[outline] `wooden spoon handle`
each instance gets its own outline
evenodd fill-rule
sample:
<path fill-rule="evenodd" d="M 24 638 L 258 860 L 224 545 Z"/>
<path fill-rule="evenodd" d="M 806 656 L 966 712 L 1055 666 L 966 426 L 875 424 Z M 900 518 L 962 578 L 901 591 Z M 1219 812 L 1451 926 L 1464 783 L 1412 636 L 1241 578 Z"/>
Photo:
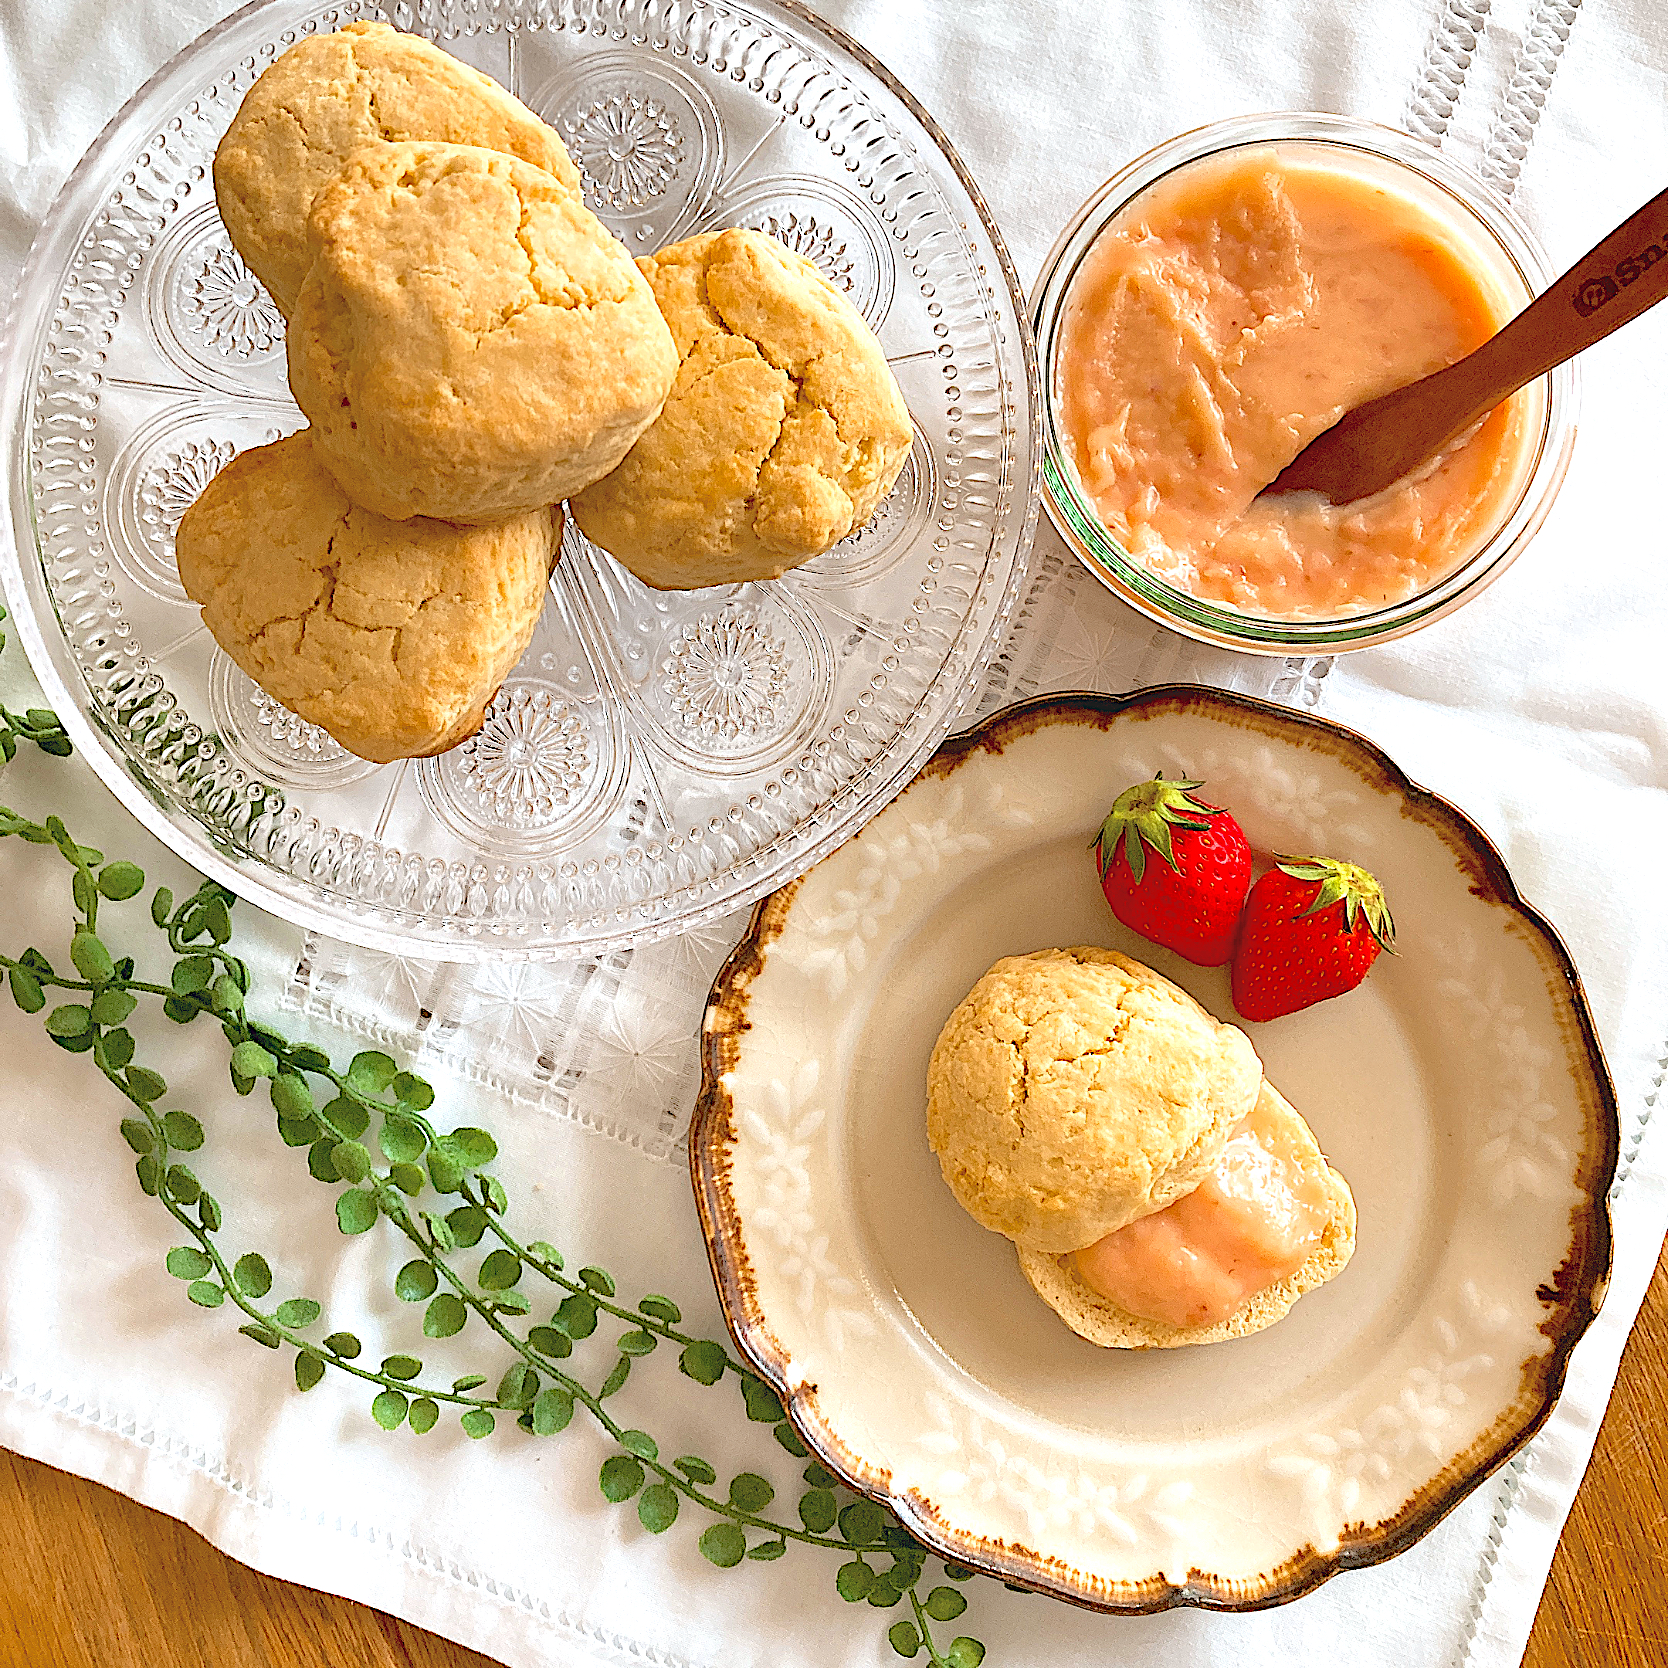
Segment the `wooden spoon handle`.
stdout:
<path fill-rule="evenodd" d="M 1625 325 L 1668 294 L 1668 193 L 1665 189 L 1596 246 L 1486 343 L 1452 369 L 1466 372 L 1469 420 L 1476 420 L 1522 386 Z"/>

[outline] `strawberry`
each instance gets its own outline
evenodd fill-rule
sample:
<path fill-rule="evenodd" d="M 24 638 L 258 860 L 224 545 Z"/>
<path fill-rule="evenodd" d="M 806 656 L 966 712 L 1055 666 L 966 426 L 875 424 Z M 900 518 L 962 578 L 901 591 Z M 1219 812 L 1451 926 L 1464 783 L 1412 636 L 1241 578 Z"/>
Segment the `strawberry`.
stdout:
<path fill-rule="evenodd" d="M 1244 832 L 1232 814 L 1193 797 L 1200 781 L 1166 780 L 1161 774 L 1120 794 L 1094 842 L 1103 890 L 1115 916 L 1134 931 L 1200 965 L 1222 965 L 1232 956 L 1238 922 L 1250 882 L 1252 857 Z M 1163 859 L 1162 864 L 1148 864 L 1148 847 Z"/>
<path fill-rule="evenodd" d="M 1360 984 L 1382 949 L 1393 951 L 1394 927 L 1381 886 L 1371 874 L 1358 866 L 1327 857 L 1277 857 L 1277 866 L 1258 878 L 1247 900 L 1232 970 L 1232 999 L 1240 1017 L 1257 1022 L 1273 1019 L 1347 992 Z"/>

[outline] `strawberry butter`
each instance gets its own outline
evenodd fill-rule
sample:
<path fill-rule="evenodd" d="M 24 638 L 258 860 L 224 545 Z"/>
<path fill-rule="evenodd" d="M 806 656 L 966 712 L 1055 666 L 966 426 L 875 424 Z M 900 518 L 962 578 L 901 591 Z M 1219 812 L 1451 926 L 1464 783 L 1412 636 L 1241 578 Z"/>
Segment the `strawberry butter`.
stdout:
<path fill-rule="evenodd" d="M 1079 1276 L 1093 1290 L 1138 1317 L 1186 1329 L 1226 1321 L 1253 1295 L 1297 1272 L 1320 1242 L 1332 1209 L 1330 1184 L 1320 1153 L 1298 1139 L 1290 1123 L 1269 1110 L 1264 1097 L 1235 1129 L 1212 1172 L 1192 1191 L 1164 1209 L 1141 1218 L 1073 1254 Z"/>
<path fill-rule="evenodd" d="M 1524 302 L 1473 257 L 1464 237 L 1430 205 L 1326 154 L 1251 145 L 1180 166 L 1141 192 L 1111 219 L 1081 263 L 1065 303 L 1055 360 L 1055 404 L 1073 467 L 1105 526 L 1135 561 L 1180 590 L 1257 615 L 1315 620 L 1357 613 L 1407 599 L 1462 563 L 1491 539 L 1526 485 L 1535 453 L 1525 394 L 1516 395 L 1425 469 L 1371 498 L 1335 507 L 1308 493 L 1257 501 L 1258 492 L 1312 439 L 1350 408 L 1452 363 L 1494 333 Z"/>

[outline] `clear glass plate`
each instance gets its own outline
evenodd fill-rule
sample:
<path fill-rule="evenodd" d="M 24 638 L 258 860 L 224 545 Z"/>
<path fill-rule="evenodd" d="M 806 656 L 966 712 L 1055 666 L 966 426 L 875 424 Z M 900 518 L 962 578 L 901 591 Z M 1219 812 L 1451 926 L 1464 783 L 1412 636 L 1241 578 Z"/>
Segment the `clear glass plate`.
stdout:
<path fill-rule="evenodd" d="M 185 859 L 276 914 L 336 937 L 440 960 L 582 955 L 648 942 L 751 901 L 812 864 L 889 800 L 948 731 L 992 656 L 1022 579 L 1036 520 L 1040 389 L 1020 288 L 982 198 L 932 121 L 863 49 L 784 0 L 722 6 L 660 0 L 424 0 L 386 8 L 261 0 L 201 37 L 135 95 L 72 174 L 35 242 L 13 309 L 0 391 L 12 548 L 0 551 L 0 572 L 33 666 L 83 754 L 133 813 Z M 208 174 L 216 143 L 254 77 L 299 37 L 382 14 L 508 84 L 560 132 L 587 178 L 589 201 L 635 253 L 719 224 L 759 227 L 815 261 L 877 329 L 910 405 L 919 438 L 896 488 L 865 529 L 781 581 L 680 594 L 651 592 L 570 527 L 538 633 L 473 740 L 441 758 L 372 767 L 271 701 L 219 651 L 179 586 L 171 545 L 180 514 L 232 455 L 302 426 L 286 387 L 282 320 L 225 239 Z"/>

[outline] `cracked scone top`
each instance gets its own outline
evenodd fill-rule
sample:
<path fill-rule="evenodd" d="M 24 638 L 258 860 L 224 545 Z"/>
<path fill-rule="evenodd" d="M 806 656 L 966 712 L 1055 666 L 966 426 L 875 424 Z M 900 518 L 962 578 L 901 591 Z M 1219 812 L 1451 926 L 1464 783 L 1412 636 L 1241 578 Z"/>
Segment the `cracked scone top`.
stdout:
<path fill-rule="evenodd" d="M 1149 968 L 1110 949 L 1082 945 L 1001 959 L 981 978 L 949 1017 L 934 1047 L 928 1073 L 928 1136 L 948 1186 L 974 1219 L 1032 1251 L 1061 1253 L 1077 1249 L 1180 1198 L 1208 1174 L 1233 1129 L 1256 1101 L 1262 1078 L 1261 1064 L 1244 1032 L 1215 1020 L 1186 993 Z"/>
<path fill-rule="evenodd" d="M 310 420 L 321 456 L 355 501 L 394 519 L 423 515 L 465 523 L 489 522 L 563 499 L 611 470 L 659 412 L 677 369 L 677 352 L 646 281 L 622 246 L 563 184 L 540 168 L 480 147 L 414 142 L 361 149 L 315 198 L 308 222 L 314 258 L 290 321 L 287 346 L 291 391 Z"/>
<path fill-rule="evenodd" d="M 362 758 L 380 762 L 441 752 L 474 734 L 492 697 L 527 647 L 542 607 L 560 536 L 561 511 L 544 507 L 494 526 L 468 529 L 422 518 L 396 523 L 352 504 L 317 458 L 307 431 L 237 455 L 211 482 L 181 520 L 175 541 L 181 581 L 222 650 L 269 694 Z"/>
<path fill-rule="evenodd" d="M 498 83 L 426 41 L 379 22 L 355 22 L 339 31 L 302 40 L 276 59 L 251 87 L 217 149 L 213 173 L 220 213 L 236 249 L 288 317 L 312 260 L 305 223 L 313 198 L 355 151 L 373 142 L 429 139 L 483 147 L 519 157 L 550 172 L 577 200 L 583 191 L 580 176 L 557 135 Z"/>
<path fill-rule="evenodd" d="M 656 589 L 686 589 L 774 577 L 831 547 L 867 521 L 900 472 L 914 438 L 910 416 L 881 346 L 857 310 L 806 261 L 757 231 L 733 229 L 699 235 L 639 261 L 678 345 L 679 369 L 664 410 L 614 472 L 575 498 L 569 507 L 585 534 Z"/>

